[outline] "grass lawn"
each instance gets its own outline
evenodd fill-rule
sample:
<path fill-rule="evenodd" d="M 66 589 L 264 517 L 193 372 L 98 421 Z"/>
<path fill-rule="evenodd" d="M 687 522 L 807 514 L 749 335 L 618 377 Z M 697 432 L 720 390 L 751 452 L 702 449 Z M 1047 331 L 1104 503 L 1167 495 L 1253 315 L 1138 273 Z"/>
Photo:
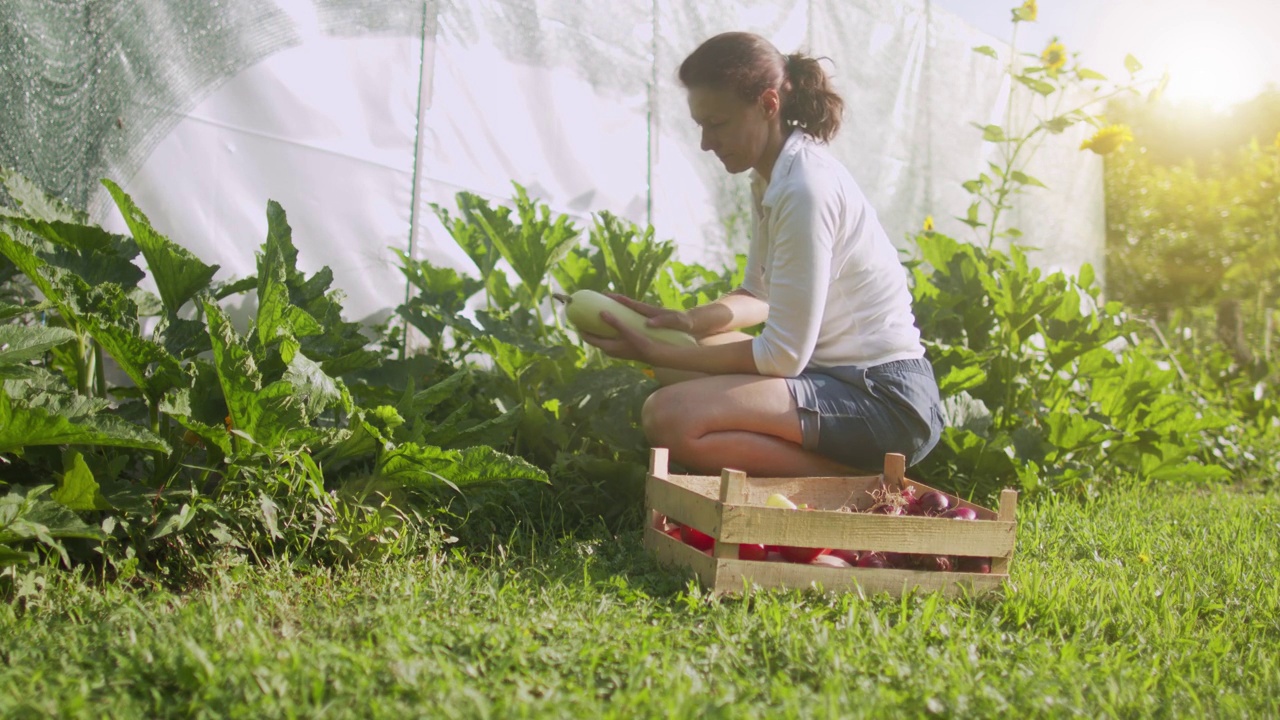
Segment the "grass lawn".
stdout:
<path fill-rule="evenodd" d="M 26 577 L 0 607 L 0 717 L 447 717 L 493 718 L 1053 716 L 1124 717 L 1277 717 L 1280 709 L 1280 494 L 1251 495 L 1222 490 L 1151 494 L 1136 490 L 1116 490 L 1089 505 L 1062 502 L 1022 503 L 1013 579 L 1002 597 L 947 601 L 931 595 L 894 599 L 791 593 L 716 601 L 656 567 L 641 550 L 638 530 L 617 538 L 588 532 L 571 539 L 523 539 L 484 556 L 443 550 L 351 571 L 227 568 L 205 587 L 183 594 L 84 585 L 59 572 Z"/>

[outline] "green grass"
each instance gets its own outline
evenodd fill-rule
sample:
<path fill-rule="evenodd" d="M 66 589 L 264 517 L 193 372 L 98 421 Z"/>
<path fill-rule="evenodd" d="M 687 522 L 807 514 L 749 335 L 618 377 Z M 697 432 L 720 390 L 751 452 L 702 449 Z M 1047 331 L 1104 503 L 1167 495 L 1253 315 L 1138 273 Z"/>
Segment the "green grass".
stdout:
<path fill-rule="evenodd" d="M 202 588 L 182 594 L 85 585 L 65 573 L 44 571 L 18 580 L 0 611 L 0 716 L 7 717 L 598 717 L 910 717 L 914 716 L 1273 717 L 1280 715 L 1280 494 L 1250 495 L 1222 490 L 1157 494 L 1119 489 L 1089 505 L 1052 501 L 1023 506 L 1013 578 L 1003 597 L 947 601 L 931 595 L 894 599 L 794 593 L 757 595 L 747 600 L 713 600 L 656 567 L 639 548 L 639 532 L 613 539 L 603 532 L 566 539 L 525 540 L 482 556 L 442 550 L 344 571 L 226 568 Z"/>

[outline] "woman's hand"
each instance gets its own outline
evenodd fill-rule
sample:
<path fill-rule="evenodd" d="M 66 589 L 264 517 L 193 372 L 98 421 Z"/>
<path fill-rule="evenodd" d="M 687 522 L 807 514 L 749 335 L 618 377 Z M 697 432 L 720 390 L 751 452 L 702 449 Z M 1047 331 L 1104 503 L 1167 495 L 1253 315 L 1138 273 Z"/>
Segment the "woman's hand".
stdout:
<path fill-rule="evenodd" d="M 618 338 L 609 338 L 588 333 L 580 333 L 580 337 L 586 342 L 597 347 L 607 355 L 620 359 L 651 363 L 657 343 L 646 336 L 621 323 L 613 314 L 606 311 L 600 313 L 600 318 L 618 331 Z M 613 296 L 621 302 L 621 296 Z"/>
<path fill-rule="evenodd" d="M 647 326 L 657 328 L 667 328 L 691 334 L 697 337 L 694 333 L 694 323 L 689 313 L 656 306 L 632 299 L 616 293 L 604 293 L 609 297 L 648 318 Z"/>

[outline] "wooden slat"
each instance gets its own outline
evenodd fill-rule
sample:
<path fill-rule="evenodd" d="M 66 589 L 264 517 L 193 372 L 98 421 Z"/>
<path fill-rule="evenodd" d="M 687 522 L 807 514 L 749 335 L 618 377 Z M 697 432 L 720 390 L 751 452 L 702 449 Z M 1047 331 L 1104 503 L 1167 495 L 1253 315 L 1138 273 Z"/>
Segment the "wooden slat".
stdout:
<path fill-rule="evenodd" d="M 652 527 L 661 529 L 661 525 L 665 523 L 665 516 L 649 508 L 646 513 L 648 520 L 648 527 Z"/>
<path fill-rule="evenodd" d="M 713 588 L 715 584 L 717 560 L 692 547 L 681 542 L 653 528 L 646 528 L 644 538 L 644 547 L 654 554 L 658 561 L 663 565 L 685 569 L 693 573 L 704 587 Z"/>
<path fill-rule="evenodd" d="M 726 505 L 722 514 L 718 537 L 725 542 L 742 543 L 758 543 L 796 546 L 991 557 L 1008 555 L 1014 546 L 1014 523 L 1003 521 L 965 521 L 948 519 L 780 509 L 752 506 Z"/>
<path fill-rule="evenodd" d="M 786 563 L 768 563 L 722 559 L 717 562 L 714 590 L 715 594 L 739 594 L 747 587 L 806 589 L 819 585 L 825 591 L 852 591 L 860 588 L 867 596 L 885 592 L 898 596 L 913 588 L 926 592 L 940 591 L 947 596 L 957 596 L 967 592 L 983 592 L 998 588 L 1008 577 L 992 574 L 929 572 L 894 569 L 850 569 Z"/>
<path fill-rule="evenodd" d="M 669 483 L 692 491 L 712 499 L 717 498 L 721 481 L 720 477 L 674 474 L 669 474 L 663 479 Z"/>
<path fill-rule="evenodd" d="M 669 465 L 669 452 L 668 448 L 658 447 L 652 447 L 650 454 L 649 475 L 664 478 L 668 475 Z"/>
<path fill-rule="evenodd" d="M 722 471 L 719 499 L 721 503 L 745 504 L 746 496 L 746 475 L 743 471 L 726 468 Z"/>
<path fill-rule="evenodd" d="M 1000 520 L 1016 526 L 1016 512 L 1017 492 L 1011 489 L 1005 489 L 1001 491 L 999 515 Z M 1013 547 L 1006 552 L 992 557 L 992 572 L 1008 573 L 1010 564 L 1013 554 Z"/>
<path fill-rule="evenodd" d="M 882 486 L 881 476 L 759 478 L 747 476 L 746 481 L 746 504 L 762 505 L 770 494 L 779 493 L 788 497 L 798 504 L 804 503 L 812 507 L 833 510 L 846 506 L 864 509 L 875 503 L 868 492 Z M 668 474 L 665 479 L 672 484 L 680 486 L 711 498 L 718 497 L 721 478 L 711 476 Z"/>
<path fill-rule="evenodd" d="M 894 489 L 900 489 L 905 479 L 906 459 L 904 455 L 896 453 L 886 453 L 884 463 L 883 473 L 885 484 Z"/>
<path fill-rule="evenodd" d="M 768 496 L 774 493 L 782 494 L 798 504 L 806 504 L 811 507 L 832 510 L 845 506 L 864 508 L 873 504 L 868 491 L 881 487 L 880 476 L 849 476 L 843 477 L 771 478 L 747 477 L 747 500 L 745 504 L 763 505 Z"/>
<path fill-rule="evenodd" d="M 725 503 L 741 503 L 745 501 L 746 474 L 741 471 L 727 468 L 722 471 L 721 484 L 719 494 L 719 509 L 723 509 Z M 729 542 L 717 541 L 713 549 L 713 555 L 717 558 L 737 559 L 739 554 L 739 544 Z"/>
<path fill-rule="evenodd" d="M 804 503 L 811 507 L 827 510 L 835 510 L 846 506 L 864 511 L 875 503 L 870 492 L 883 486 L 881 476 L 823 477 L 801 478 L 756 478 L 747 476 L 745 483 L 746 500 L 743 504 L 763 506 L 768 496 L 774 493 L 783 494 L 798 504 Z M 664 478 L 666 482 L 689 490 L 712 499 L 718 498 L 721 481 L 721 477 L 670 474 Z M 986 510 L 993 519 L 995 514 Z"/>
<path fill-rule="evenodd" d="M 670 519 L 695 528 L 713 537 L 717 537 L 720 524 L 720 503 L 715 499 L 655 476 L 649 476 L 646 481 L 646 507 L 666 516 Z"/>

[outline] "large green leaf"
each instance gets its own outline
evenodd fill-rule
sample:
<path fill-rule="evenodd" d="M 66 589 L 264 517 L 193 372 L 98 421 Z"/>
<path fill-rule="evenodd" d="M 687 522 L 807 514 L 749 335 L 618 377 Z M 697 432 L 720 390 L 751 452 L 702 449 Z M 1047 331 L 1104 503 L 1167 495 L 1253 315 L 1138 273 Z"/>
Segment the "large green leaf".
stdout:
<path fill-rule="evenodd" d="M 651 225 L 643 229 L 633 223 L 604 211 L 599 214 L 590 234 L 591 243 L 599 249 L 611 283 L 616 291 L 628 297 L 643 300 L 648 296 L 655 278 L 675 250 L 674 243 L 670 241 L 658 242 L 654 241 L 654 229 Z"/>
<path fill-rule="evenodd" d="M 12 402 L 30 407 L 40 407 L 73 420 L 106 410 L 110 406 L 106 399 L 78 395 L 65 376 L 42 367 L 29 366 L 30 371 L 17 378 L 6 378 L 3 389 Z"/>
<path fill-rule="evenodd" d="M 213 349 L 214 363 L 227 406 L 232 429 L 249 436 L 256 443 L 269 451 L 287 443 L 302 445 L 314 441 L 322 434 L 308 425 L 308 414 L 321 404 L 325 393 L 332 397 L 334 391 L 321 389 L 323 373 L 298 364 L 292 371 L 292 377 L 310 388 L 301 391 L 289 380 L 279 380 L 263 386 L 263 377 L 247 344 L 235 331 L 222 309 L 215 303 L 205 300 L 203 304 Z M 311 396 L 307 392 L 319 392 L 320 396 Z M 293 353 L 292 359 L 299 357 L 295 349 Z"/>
<path fill-rule="evenodd" d="M 73 322 L 79 313 L 73 306 L 69 305 L 63 288 L 60 283 L 55 283 L 53 278 L 56 273 L 50 272 L 45 261 L 39 257 L 31 246 L 22 242 L 0 229 L 0 252 L 30 280 L 47 300 L 55 304 L 68 322 Z"/>
<path fill-rule="evenodd" d="M 120 255 L 131 258 L 138 254 L 138 247 L 125 237 L 111 233 L 96 225 L 44 220 L 32 218 L 7 218 L 9 222 L 58 246 L 84 252 Z"/>
<path fill-rule="evenodd" d="M 571 294 L 581 289 L 588 289 L 603 293 L 609 291 L 609 276 L 602 257 L 598 254 L 590 254 L 578 248 L 572 248 L 552 270 L 552 276 L 565 292 Z M 666 290 L 679 294 L 681 290 L 667 282 L 666 286 L 657 288 L 658 292 L 659 302 L 670 299 L 662 292 Z"/>
<path fill-rule="evenodd" d="M 330 268 L 324 267 L 309 278 L 297 268 L 298 251 L 294 245 L 284 210 L 274 200 L 268 204 L 269 233 L 259 255 L 259 269 L 254 285 L 259 291 L 259 311 L 256 326 L 257 345 L 266 347 L 279 337 L 290 336 L 296 339 L 306 356 L 319 363 L 326 373 L 335 377 L 357 370 L 374 366 L 383 359 L 380 353 L 365 349 L 372 342 L 361 323 L 348 322 L 342 318 L 341 291 L 331 289 L 333 278 Z"/>
<path fill-rule="evenodd" d="M 85 222 L 88 215 L 46 192 L 32 181 L 15 171 L 0 167 L 0 179 L 8 195 L 18 204 L 21 214 L 27 217 L 50 221 L 61 221 L 74 223 Z"/>
<path fill-rule="evenodd" d="M 102 285 L 90 287 L 74 279 L 77 304 L 84 312 L 83 320 L 91 335 L 103 348 L 141 391 L 151 398 L 159 398 L 171 389 L 187 385 L 187 379 L 178 360 L 163 346 L 140 335 L 136 304 L 116 285 Z"/>
<path fill-rule="evenodd" d="M 45 242 L 33 248 L 49 265 L 62 269 L 91 285 L 109 282 L 117 283 L 126 288 L 136 287 L 146 274 L 131 261 L 138 255 L 138 247 L 128 238 L 110 233 L 97 226 L 19 218 L 9 219 L 11 224 L 26 231 Z"/>
<path fill-rule="evenodd" d="M 1094 418 L 1073 412 L 1051 412 L 1043 420 L 1049 432 L 1048 438 L 1052 443 L 1063 451 L 1071 451 L 1097 444 L 1113 437 L 1114 432 L 1103 423 Z"/>
<path fill-rule="evenodd" d="M 514 480 L 519 479 L 549 482 L 545 472 L 520 458 L 504 454 L 486 446 L 479 446 L 458 450 L 447 450 L 434 446 L 405 443 L 383 454 L 376 470 L 381 477 L 411 486 L 430 487 L 445 484 L 460 488 L 468 484 L 492 480 Z"/>
<path fill-rule="evenodd" d="M 20 452 L 26 446 L 43 445 L 82 444 L 127 447 L 168 452 L 170 448 L 164 440 L 141 427 L 127 422 L 113 415 L 105 414 L 79 418 L 74 421 L 41 407 L 28 407 L 13 404 L 6 393 L 0 393 L 0 452 Z"/>
<path fill-rule="evenodd" d="M 987 374 L 981 366 L 972 365 L 964 367 L 951 367 L 946 374 L 941 376 L 938 380 L 939 393 L 943 398 L 978 386 L 987 380 Z"/>
<path fill-rule="evenodd" d="M 353 409 L 348 429 L 341 431 L 336 440 L 316 453 L 316 461 L 325 465 L 327 471 L 331 471 L 353 461 L 374 456 L 384 446 L 388 443 L 394 429 L 404 424 L 404 420 L 392 406 L 383 405 L 372 409 L 357 407 Z"/>
<path fill-rule="evenodd" d="M 283 379 L 293 387 L 295 396 L 303 405 L 304 417 L 313 418 L 332 407 L 337 406 L 347 413 L 351 411 L 351 397 L 342 382 L 325 373 L 320 366 L 299 351 L 293 354 Z"/>
<path fill-rule="evenodd" d="M 195 445 L 197 439 L 208 447 L 216 448 L 225 456 L 232 452 L 230 435 L 224 423 L 200 419 L 192 404 L 192 389 L 174 390 L 166 395 L 159 404 L 159 409 L 176 421 L 195 437 L 185 436 L 183 441 Z"/>
<path fill-rule="evenodd" d="M 513 183 L 517 192 L 516 209 L 520 221 L 518 225 L 511 223 L 507 213 L 477 212 L 474 218 L 484 230 L 490 242 L 511 266 L 533 299 L 537 297 L 538 291 L 547 281 L 551 270 L 572 248 L 578 239 L 579 231 L 567 215 L 553 217 L 549 206 L 536 204 L 521 185 Z"/>
<path fill-rule="evenodd" d="M 471 402 L 466 402 L 437 423 L 419 419 L 415 421 L 412 429 L 406 433 L 408 441 L 425 443 L 447 448 L 460 448 L 478 445 L 486 445 L 497 448 L 505 446 L 515 434 L 523 416 L 523 408 L 517 406 L 498 416 L 484 420 L 476 420 Z"/>
<path fill-rule="evenodd" d="M 478 218 L 486 216 L 490 225 L 496 225 L 509 218 L 510 208 L 491 208 L 485 199 L 473 193 L 462 191 L 454 196 L 461 214 L 461 218 L 453 218 L 446 209 L 434 202 L 430 205 L 451 236 L 476 265 L 481 278 L 488 278 L 495 268 L 500 256 L 499 252 L 480 225 Z"/>
<path fill-rule="evenodd" d="M 189 251 L 173 242 L 155 230 L 148 219 L 125 192 L 111 180 L 103 179 L 103 183 L 113 197 L 144 256 L 165 307 L 174 314 L 197 293 L 209 287 L 211 281 L 219 266 L 205 264 Z"/>
<path fill-rule="evenodd" d="M 412 379 L 410 386 L 395 408 L 405 418 L 412 418 L 424 416 L 441 403 L 449 399 L 467 395 L 472 387 L 472 369 L 464 368 L 452 373 L 444 379 L 416 392 L 412 391 Z"/>
<path fill-rule="evenodd" d="M 164 349 L 172 356 L 181 360 L 192 359 L 212 349 L 206 325 L 202 321 L 185 319 L 167 315 L 161 321 L 156 330 Z"/>
<path fill-rule="evenodd" d="M 465 309 L 466 301 L 484 287 L 483 282 L 449 268 L 433 266 L 428 260 L 414 260 L 401 250 L 392 248 L 400 259 L 400 270 L 417 292 L 417 296 L 429 307 L 441 313 L 457 313 Z"/>
<path fill-rule="evenodd" d="M 38 541 L 57 551 L 66 565 L 70 565 L 66 551 L 57 540 L 63 538 L 77 538 L 101 540 L 106 537 L 100 529 L 88 525 L 71 510 L 57 502 L 43 497 L 53 486 L 44 485 L 31 488 L 12 488 L 6 496 L 0 497 L 0 552 L 0 565 L 5 557 L 18 562 L 23 559 L 13 557 L 15 551 L 3 547 L 26 541 Z"/>
<path fill-rule="evenodd" d="M 261 378 L 255 359 L 238 334 L 220 306 L 212 302 L 204 301 L 203 305 L 214 358 L 214 363 L 232 423 L 237 428 L 248 428 L 255 414 L 254 399 L 261 388 Z"/>
<path fill-rule="evenodd" d="M 349 352 L 345 354 L 333 356 L 321 362 L 321 366 L 325 373 L 336 378 L 349 373 L 376 367 L 384 361 L 384 355 L 378 351 L 361 349 Z M 312 351 L 304 342 L 304 346 L 310 353 Z"/>
<path fill-rule="evenodd" d="M 291 230 L 282 207 L 273 201 L 268 204 L 268 235 L 262 251 L 258 258 L 258 294 L 259 306 L 256 324 L 258 344 L 264 348 L 284 334 L 297 338 L 324 333 L 324 329 L 319 322 L 305 311 L 291 302 L 288 282 L 290 271 L 295 269 L 297 253 L 291 241 Z"/>
<path fill-rule="evenodd" d="M 544 471 L 519 457 L 500 452 L 490 447 L 481 445 L 450 451 L 455 454 L 456 460 L 455 465 L 448 477 L 457 484 L 481 482 L 492 480 L 528 480 L 537 482 L 548 483 L 549 479 Z"/>
<path fill-rule="evenodd" d="M 64 453 L 64 472 L 60 483 L 51 495 L 52 499 L 72 510 L 81 511 L 106 510 L 112 509 L 111 505 L 103 495 L 100 488 L 80 451 L 70 450 Z"/>
<path fill-rule="evenodd" d="M 65 328 L 42 326 L 25 326 L 10 324 L 0 326 L 0 365 L 23 363 L 39 358 L 49 349 L 75 339 L 76 334 Z"/>
<path fill-rule="evenodd" d="M 216 447 L 224 456 L 231 453 L 231 437 L 226 426 L 228 410 L 218 372 L 214 364 L 199 358 L 188 365 L 187 369 L 193 376 L 191 387 L 172 390 L 165 395 L 158 407 L 194 434 L 209 447 Z"/>
<path fill-rule="evenodd" d="M 425 441 L 453 448 L 482 445 L 497 448 L 507 445 L 515 435 L 524 415 L 523 407 L 516 406 L 498 416 L 479 422 L 474 422 L 458 428 L 456 433 L 446 440 L 437 438 L 431 433 L 427 433 L 424 438 Z"/>
<path fill-rule="evenodd" d="M 0 301 L 0 321 L 6 321 L 18 317 L 39 312 L 50 309 L 52 305 L 46 302 L 34 303 L 26 303 L 14 305 L 6 302 Z"/>
<path fill-rule="evenodd" d="M 572 353 L 577 357 L 581 358 L 581 349 L 575 346 L 559 344 L 546 344 L 532 329 L 516 324 L 512 318 L 499 314 L 481 310 L 475 314 L 483 333 L 474 340 L 488 351 L 491 344 L 511 346 L 513 350 L 528 360 L 519 362 L 517 367 L 521 367 L 530 361 L 539 358 L 559 360 Z"/>
<path fill-rule="evenodd" d="M 21 551 L 11 548 L 4 544 L 0 544 L 0 568 L 11 565 L 30 562 L 34 562 L 37 557 L 34 553 Z"/>
<path fill-rule="evenodd" d="M 250 399 L 249 412 L 239 429 L 247 433 L 266 450 L 276 449 L 290 442 L 305 442 L 305 438 L 316 436 L 316 432 L 308 427 L 308 420 L 305 414 L 305 403 L 300 400 L 293 385 L 284 381 L 277 381 L 263 388 Z"/>

